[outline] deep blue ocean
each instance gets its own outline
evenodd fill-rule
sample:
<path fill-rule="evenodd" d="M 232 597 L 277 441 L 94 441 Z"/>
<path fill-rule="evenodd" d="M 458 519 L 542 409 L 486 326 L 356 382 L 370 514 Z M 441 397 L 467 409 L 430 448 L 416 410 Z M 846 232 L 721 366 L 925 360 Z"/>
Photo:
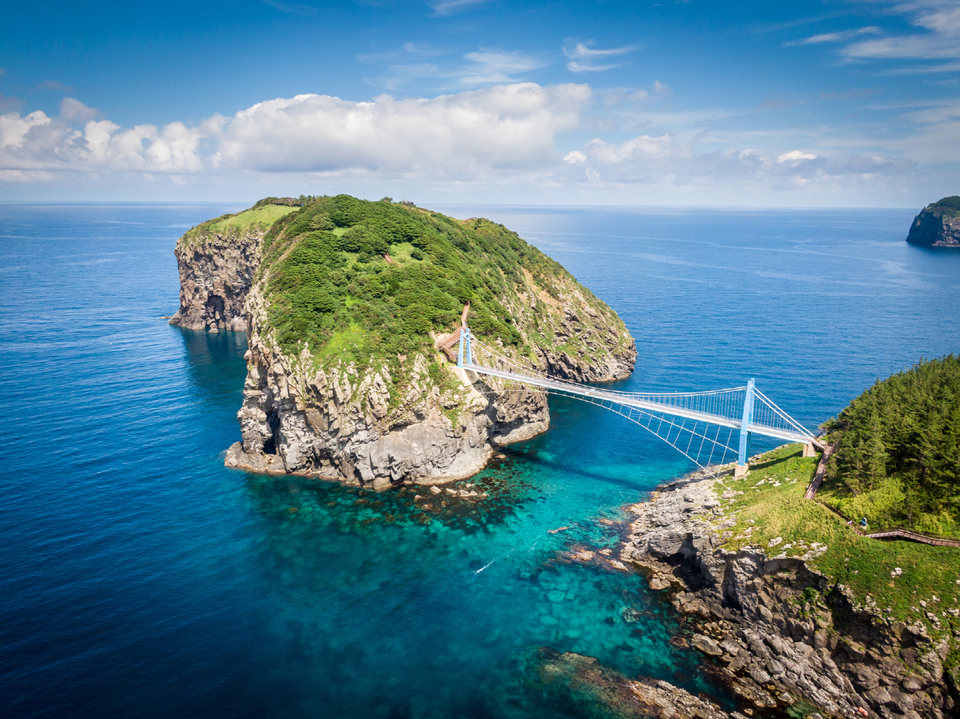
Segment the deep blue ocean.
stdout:
<path fill-rule="evenodd" d="M 672 642 L 678 622 L 640 577 L 562 562 L 561 553 L 573 547 L 613 545 L 624 505 L 693 467 L 683 456 L 618 416 L 569 400 L 552 401 L 552 428 L 474 478 L 492 495 L 485 503 L 456 505 L 428 517 L 414 506 L 412 488 L 377 494 L 314 481 L 254 476 L 222 468 L 223 452 L 240 435 L 236 418 L 245 371 L 243 334 L 189 332 L 166 324 L 178 306 L 178 275 L 172 247 L 185 229 L 241 205 L 0 205 L 0 327 L 3 465 L 0 484 L 0 715 L 15 717 L 384 717 L 561 717 L 575 714 L 524 682 L 531 646 L 584 653 L 630 675 L 649 675 L 727 699 L 705 679 L 698 656 Z M 437 207 L 457 217 L 487 216 L 511 228 L 560 262 L 621 315 L 638 343 L 637 371 L 620 388 L 669 391 L 736 387 L 752 376 L 765 394 L 812 429 L 875 381 L 924 359 L 960 351 L 960 253 L 912 248 L 904 241 L 914 210 L 729 210 L 482 208 Z"/>

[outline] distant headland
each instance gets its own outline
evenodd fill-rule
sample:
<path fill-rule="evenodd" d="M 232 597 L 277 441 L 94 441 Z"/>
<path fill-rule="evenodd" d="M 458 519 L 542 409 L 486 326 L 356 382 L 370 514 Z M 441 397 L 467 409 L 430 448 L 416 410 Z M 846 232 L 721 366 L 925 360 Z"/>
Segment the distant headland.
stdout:
<path fill-rule="evenodd" d="M 924 208 L 915 218 L 911 227 L 906 241 L 911 244 L 926 247 L 943 247 L 960 248 L 960 196 L 950 196 L 943 199 Z"/>

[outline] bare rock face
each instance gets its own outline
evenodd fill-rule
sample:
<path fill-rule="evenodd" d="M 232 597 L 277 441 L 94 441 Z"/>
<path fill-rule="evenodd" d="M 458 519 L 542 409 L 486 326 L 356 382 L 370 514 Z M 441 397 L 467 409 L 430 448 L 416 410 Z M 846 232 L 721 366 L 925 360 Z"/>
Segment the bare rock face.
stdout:
<path fill-rule="evenodd" d="M 293 473 L 380 489 L 404 482 L 432 484 L 468 477 L 483 469 L 497 445 L 527 439 L 547 429 L 549 420 L 545 397 L 539 393 L 511 392 L 499 397 L 494 389 L 461 370 L 448 368 L 458 379 L 453 389 L 441 390 L 429 376 L 427 358 L 421 355 L 411 358 L 414 380 L 401 400 L 402 411 L 389 407 L 391 376 L 387 367 L 359 373 L 350 366 L 315 368 L 307 351 L 292 360 L 260 334 L 263 300 L 256 288 L 247 300 L 250 313 L 250 348 L 247 353 L 248 370 L 243 406 L 238 413 L 243 439 L 228 450 L 226 466 L 260 472 Z"/>
<path fill-rule="evenodd" d="M 189 243 L 179 243 L 175 249 L 180 277 L 180 308 L 169 323 L 190 329 L 215 331 L 222 330 L 245 331 L 247 327 L 244 305 L 260 260 L 260 250 L 263 231 L 251 231 L 239 237 L 228 237 L 212 234 Z"/>
<path fill-rule="evenodd" d="M 960 248 L 960 201 L 960 197 L 952 197 L 941 200 L 927 207 L 916 216 L 912 224 L 906 242 L 919 246 L 938 248 Z"/>

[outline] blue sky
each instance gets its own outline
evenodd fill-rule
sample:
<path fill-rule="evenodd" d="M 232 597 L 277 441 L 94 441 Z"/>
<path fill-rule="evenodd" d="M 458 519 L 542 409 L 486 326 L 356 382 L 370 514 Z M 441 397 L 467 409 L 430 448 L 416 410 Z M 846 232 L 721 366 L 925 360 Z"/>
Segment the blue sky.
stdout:
<path fill-rule="evenodd" d="M 7 3 L 0 56 L 0 200 L 252 200 L 268 194 L 349 193 L 430 203 L 615 204 L 773 206 L 920 206 L 960 190 L 960 3 L 941 0 L 826 2 L 499 2 L 492 0 L 377 1 L 336 3 L 196 0 L 164 3 L 46 3 L 41 7 Z"/>

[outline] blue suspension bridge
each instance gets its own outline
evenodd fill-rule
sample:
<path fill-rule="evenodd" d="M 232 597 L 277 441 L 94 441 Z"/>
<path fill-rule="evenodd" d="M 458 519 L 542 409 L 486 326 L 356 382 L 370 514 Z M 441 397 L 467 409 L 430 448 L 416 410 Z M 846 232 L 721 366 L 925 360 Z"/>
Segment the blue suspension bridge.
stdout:
<path fill-rule="evenodd" d="M 458 368 L 483 376 L 497 378 L 508 386 L 517 386 L 513 391 L 540 391 L 570 397 L 596 405 L 623 416 L 669 444 L 705 470 L 729 462 L 735 454 L 737 461 L 735 475 L 740 476 L 746 471 L 751 436 L 755 434 L 779 440 L 804 444 L 804 456 L 811 456 L 815 448 L 822 450 L 824 445 L 812 433 L 785 412 L 759 390 L 751 378 L 745 386 L 704 392 L 670 393 L 628 392 L 606 389 L 549 376 L 508 356 L 503 349 L 494 348 L 472 336 L 465 322 L 467 308 L 461 328 L 452 334 L 438 338 L 438 346 L 453 360 L 453 345 L 457 345 L 456 359 Z"/>

